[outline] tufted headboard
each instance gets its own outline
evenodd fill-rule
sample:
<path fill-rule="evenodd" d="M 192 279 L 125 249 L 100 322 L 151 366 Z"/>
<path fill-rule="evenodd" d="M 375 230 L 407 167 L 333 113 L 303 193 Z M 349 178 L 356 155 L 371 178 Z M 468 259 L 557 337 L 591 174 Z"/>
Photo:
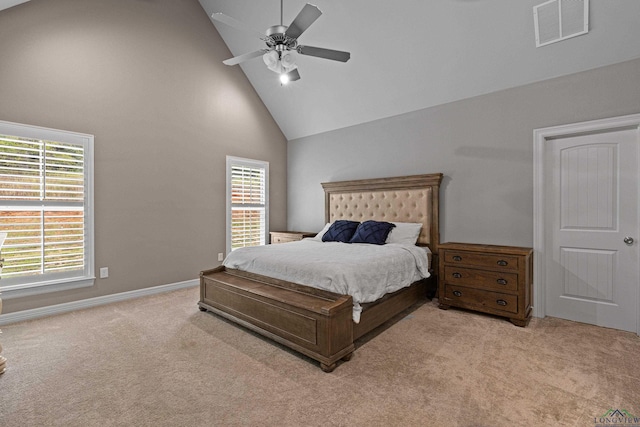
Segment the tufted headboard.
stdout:
<path fill-rule="evenodd" d="M 439 188 L 442 177 L 442 173 L 397 177 L 322 183 L 325 194 L 325 218 L 327 222 L 344 219 L 362 222 L 368 220 L 403 222 L 419 222 L 423 225 L 418 241 L 418 245 L 427 245 L 433 253 L 437 253 L 439 242 Z"/>

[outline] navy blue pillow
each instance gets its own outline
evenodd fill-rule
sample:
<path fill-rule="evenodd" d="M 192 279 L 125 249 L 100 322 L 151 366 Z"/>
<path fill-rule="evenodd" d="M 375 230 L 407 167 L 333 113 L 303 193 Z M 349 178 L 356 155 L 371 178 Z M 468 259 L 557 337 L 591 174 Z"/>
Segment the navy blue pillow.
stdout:
<path fill-rule="evenodd" d="M 342 242 L 349 242 L 357 228 L 359 224 L 358 222 L 346 220 L 336 220 L 330 227 L 327 231 L 322 237 L 322 241 L 327 242 L 331 241 Z"/>
<path fill-rule="evenodd" d="M 388 235 L 394 226 L 396 225 L 388 222 L 382 222 L 369 220 L 360 224 L 350 241 L 350 243 L 367 243 L 381 245 L 385 244 Z"/>

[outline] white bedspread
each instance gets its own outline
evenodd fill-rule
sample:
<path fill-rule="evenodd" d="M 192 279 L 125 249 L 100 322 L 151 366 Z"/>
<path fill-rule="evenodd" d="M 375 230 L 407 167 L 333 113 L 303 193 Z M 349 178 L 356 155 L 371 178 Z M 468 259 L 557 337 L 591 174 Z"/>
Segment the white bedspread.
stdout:
<path fill-rule="evenodd" d="M 356 323 L 360 321 L 361 303 L 373 302 L 386 294 L 408 286 L 412 283 L 423 278 L 429 277 L 427 254 L 428 249 L 415 246 L 395 244 L 378 245 L 368 244 L 351 244 L 336 242 L 323 242 L 312 239 L 303 239 L 301 241 L 237 249 L 229 254 L 223 263 L 224 266 L 314 287 L 345 295 L 351 295 L 354 302 L 353 318 Z"/>

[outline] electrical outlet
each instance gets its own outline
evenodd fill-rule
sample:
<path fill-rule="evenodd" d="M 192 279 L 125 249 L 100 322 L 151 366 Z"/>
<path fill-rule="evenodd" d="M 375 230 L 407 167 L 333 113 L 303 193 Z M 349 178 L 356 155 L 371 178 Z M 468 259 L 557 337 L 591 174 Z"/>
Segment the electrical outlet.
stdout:
<path fill-rule="evenodd" d="M 103 267 L 101 268 L 100 269 L 100 278 L 108 278 L 109 276 L 109 272 L 108 267 Z"/>
<path fill-rule="evenodd" d="M 224 253 L 218 253 L 218 261 L 223 261 L 224 259 Z"/>

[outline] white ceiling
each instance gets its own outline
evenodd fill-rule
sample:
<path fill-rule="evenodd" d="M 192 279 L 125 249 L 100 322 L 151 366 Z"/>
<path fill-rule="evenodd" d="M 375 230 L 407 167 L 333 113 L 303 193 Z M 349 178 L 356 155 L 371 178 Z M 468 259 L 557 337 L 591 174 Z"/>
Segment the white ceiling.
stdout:
<path fill-rule="evenodd" d="M 259 57 L 240 66 L 289 141 L 290 140 L 388 117 L 478 95 L 594 68 L 640 57 L 640 0 L 590 0 L 590 30 L 588 34 L 540 48 L 535 48 L 533 6 L 546 0 L 347 0 L 312 0 L 324 14 L 299 38 L 300 44 L 350 51 L 351 59 L 346 64 L 299 54 L 297 62 L 302 79 L 282 87 L 275 73 L 268 70 Z M 261 32 L 280 22 L 280 0 L 199 0 L 206 13 L 222 12 Z M 251 34 L 213 22 L 234 56 L 260 49 L 265 44 Z M 284 24 L 288 26 L 304 5 L 306 0 L 284 0 Z M 0 10 L 22 3 L 29 0 L 0 0 Z"/>
<path fill-rule="evenodd" d="M 6 9 L 25 2 L 30 1 L 28 0 L 0 0 L 0 10 Z"/>
<path fill-rule="evenodd" d="M 289 140 L 392 116 L 448 102 L 640 57 L 640 0 L 590 0 L 590 30 L 588 34 L 539 48 L 535 47 L 533 7 L 545 0 L 352 0 L 346 1 L 314 0 L 323 14 L 299 39 L 301 44 L 351 51 L 351 61 L 343 63 L 299 55 L 298 64 L 302 79 L 282 88 L 275 73 L 268 70 L 259 57 L 240 66 Z M 280 24 L 280 2 L 276 0 L 199 0 L 206 13 L 222 12 L 261 32 L 270 26 Z M 234 56 L 262 48 L 263 42 L 249 34 L 216 22 L 216 27 Z M 288 25 L 305 4 L 306 0 L 284 0 L 284 24 Z"/>
<path fill-rule="evenodd" d="M 588 34 L 540 48 L 535 48 L 533 6 L 546 0 L 350 0 L 346 1 L 312 0 L 324 13 L 299 39 L 301 44 L 350 51 L 351 61 L 343 63 L 299 55 L 298 64 L 302 79 L 282 87 L 275 73 L 268 70 L 259 57 L 240 66 L 289 141 L 290 140 L 371 121 L 478 95 L 594 68 L 640 57 L 640 0 L 590 0 L 590 30 Z M 206 13 L 223 12 L 261 33 L 269 26 L 280 24 L 280 0 L 199 0 Z M 260 49 L 265 44 L 252 35 L 219 23 L 214 24 L 234 56 Z M 306 0 L 284 0 L 284 24 L 288 26 L 304 5 Z M 0 10 L 22 3 L 28 0 L 0 0 Z"/>

